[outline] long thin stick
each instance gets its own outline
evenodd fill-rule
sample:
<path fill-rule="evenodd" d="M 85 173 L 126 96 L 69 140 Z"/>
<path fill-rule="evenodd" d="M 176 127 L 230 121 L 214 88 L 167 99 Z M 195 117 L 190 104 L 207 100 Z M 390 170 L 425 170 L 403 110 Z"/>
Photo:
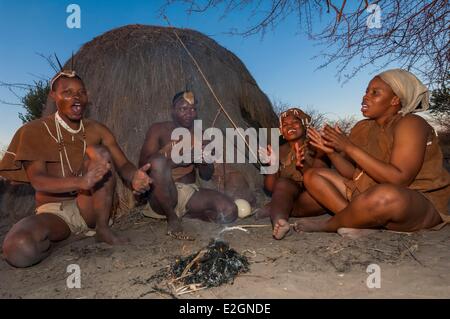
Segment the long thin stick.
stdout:
<path fill-rule="evenodd" d="M 170 283 L 173 283 L 182 279 L 188 277 L 192 275 L 192 273 L 188 273 L 190 274 L 186 274 L 177 278 L 171 280 Z"/>
<path fill-rule="evenodd" d="M 194 290 L 190 290 L 178 293 L 177 294 L 178 296 L 190 293 L 192 293 L 196 292 L 200 290 L 207 289 L 207 287 L 201 287 L 199 288 Z"/>
<path fill-rule="evenodd" d="M 244 228 L 265 228 L 271 226 L 270 224 L 258 224 L 256 225 L 239 225 L 239 227 Z"/>
<path fill-rule="evenodd" d="M 261 228 L 272 227 L 272 225 L 270 224 L 257 224 L 253 225 L 249 224 L 250 225 L 238 225 L 238 227 L 243 228 Z M 295 226 L 295 224 L 290 224 L 291 227 Z"/>
<path fill-rule="evenodd" d="M 205 250 L 201 250 L 197 255 L 186 267 L 182 273 L 181 276 L 182 277 L 186 275 L 190 269 L 198 259 L 202 258 L 203 256 L 207 251 Z"/>
<path fill-rule="evenodd" d="M 236 130 L 248 148 L 250 153 L 255 157 L 259 165 L 262 165 L 258 158 L 251 148 L 249 144 L 238 128 L 218 98 L 208 80 L 207 79 L 198 63 L 186 46 L 170 23 L 167 16 L 164 15 L 163 19 L 164 18 L 168 24 L 172 29 L 177 39 L 193 62 L 197 68 L 199 72 L 216 101 L 221 109 L 232 125 Z"/>

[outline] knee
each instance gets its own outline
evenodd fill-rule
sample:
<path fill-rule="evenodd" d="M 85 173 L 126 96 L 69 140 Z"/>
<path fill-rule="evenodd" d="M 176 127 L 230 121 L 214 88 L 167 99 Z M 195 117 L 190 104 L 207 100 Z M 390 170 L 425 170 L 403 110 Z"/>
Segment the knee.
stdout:
<path fill-rule="evenodd" d="M 362 195 L 369 206 L 377 208 L 386 207 L 398 206 L 406 201 L 404 194 L 399 188 L 393 185 L 385 184 L 380 184 L 382 185 L 377 185 L 373 187 L 366 192 L 362 194 Z"/>
<path fill-rule="evenodd" d="M 284 194 L 291 193 L 293 189 L 294 186 L 295 188 L 295 183 L 291 180 L 287 178 L 285 178 L 281 177 L 283 178 L 278 178 L 275 184 L 274 188 L 273 193 L 282 193 Z"/>
<path fill-rule="evenodd" d="M 87 146 L 86 153 L 90 159 L 95 161 L 96 160 L 105 160 L 109 162 L 111 162 L 111 155 L 107 148 L 105 146 L 101 145 L 93 145 L 88 147 Z"/>
<path fill-rule="evenodd" d="M 216 205 L 216 207 L 219 219 L 218 222 L 222 224 L 226 224 L 234 222 L 237 219 L 238 215 L 238 209 L 235 203 L 231 200 L 220 200 Z"/>
<path fill-rule="evenodd" d="M 37 246 L 35 242 L 31 233 L 26 231 L 16 231 L 18 232 L 11 233 L 7 235 L 3 243 L 3 253 L 8 263 L 15 267 L 22 268 L 30 266 L 34 264 L 36 257 L 39 253 L 37 250 Z"/>
<path fill-rule="evenodd" d="M 166 170 L 170 169 L 170 167 L 169 162 L 167 158 L 163 156 L 158 154 L 150 158 L 149 163 L 151 164 L 151 168 L 150 168 L 152 173 L 157 172 L 162 172 Z"/>
<path fill-rule="evenodd" d="M 310 186 L 314 184 L 318 177 L 320 177 L 321 173 L 325 169 L 319 168 L 308 168 L 310 169 L 306 169 L 303 174 L 304 184 L 306 187 Z"/>
<path fill-rule="evenodd" d="M 400 188 L 396 186 L 388 184 L 381 184 L 373 187 L 361 195 L 361 200 L 367 207 L 369 212 L 384 214 L 395 215 L 398 217 L 406 212 L 406 208 L 408 204 L 408 197 L 405 192 L 402 192 Z"/>

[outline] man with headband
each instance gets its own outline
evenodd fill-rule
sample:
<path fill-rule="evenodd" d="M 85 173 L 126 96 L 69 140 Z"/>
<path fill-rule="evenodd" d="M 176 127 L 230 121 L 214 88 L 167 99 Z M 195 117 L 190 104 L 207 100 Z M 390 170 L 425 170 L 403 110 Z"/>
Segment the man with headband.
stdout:
<path fill-rule="evenodd" d="M 306 173 L 304 182 L 307 190 L 320 204 L 336 214 L 333 218 L 317 221 L 306 218 L 298 221 L 295 227 L 297 231 L 316 231 L 337 232 L 355 237 L 369 231 L 359 229 L 383 228 L 388 230 L 410 232 L 441 227 L 450 221 L 447 211 L 447 205 L 450 195 L 450 174 L 443 166 L 443 157 L 435 131 L 422 117 L 412 114 L 429 108 L 429 91 L 411 72 L 400 69 L 392 69 L 384 72 L 374 77 L 370 82 L 363 98 L 361 112 L 367 118 L 357 123 L 348 137 L 337 128 L 327 127 L 320 133 L 312 129 L 309 133 L 311 144 L 325 152 L 337 170 L 315 169 Z"/>
<path fill-rule="evenodd" d="M 141 149 L 140 164 L 150 162 L 152 169 L 150 175 L 153 181 L 152 188 L 148 197 L 149 209 L 143 212 L 144 216 L 160 219 L 167 219 L 168 226 L 167 234 L 172 237 L 183 240 L 193 240 L 193 238 L 182 231 L 181 220 L 183 216 L 221 223 L 231 223 L 237 218 L 237 207 L 231 198 L 217 191 L 208 189 L 200 189 L 196 183 L 196 168 L 201 179 L 208 180 L 212 177 L 214 170 L 213 164 L 203 163 L 194 163 L 193 153 L 189 163 L 175 163 L 171 156 L 172 147 L 178 142 L 171 139 L 172 131 L 178 128 L 187 128 L 194 138 L 194 121 L 197 117 L 197 102 L 192 91 L 183 91 L 175 95 L 172 102 L 172 121 L 162 122 L 153 124 L 148 130 L 145 141 Z M 194 145 L 195 141 L 192 137 L 189 144 Z"/>
<path fill-rule="evenodd" d="M 71 233 L 77 234 L 96 235 L 98 240 L 111 244 L 120 244 L 127 241 L 115 235 L 109 227 L 115 182 L 114 177 L 115 170 L 133 190 L 139 193 L 147 192 L 151 181 L 145 171 L 149 169 L 149 164 L 139 170 L 126 158 L 109 129 L 100 123 L 83 117 L 88 102 L 88 98 L 84 83 L 74 71 L 61 71 L 51 81 L 50 96 L 56 103 L 57 113 L 27 123 L 17 131 L 4 157 L 0 163 L 0 175 L 11 181 L 30 183 L 35 190 L 36 214 L 25 218 L 14 225 L 5 238 L 3 245 L 3 253 L 10 264 L 17 267 L 26 267 L 37 263 L 49 255 L 53 243 L 68 238 Z"/>
<path fill-rule="evenodd" d="M 279 152 L 279 159 L 273 152 L 269 144 L 267 151 L 260 149 L 260 155 L 270 157 L 271 164 L 275 161 L 279 161 L 279 170 L 277 173 L 264 176 L 264 188 L 272 194 L 272 199 L 268 206 L 268 211 L 270 215 L 273 226 L 273 237 L 276 239 L 283 239 L 290 230 L 289 217 L 299 217 L 314 216 L 322 214 L 326 211 L 305 191 L 303 183 L 303 175 L 306 170 L 313 167 L 328 167 L 320 158 L 323 154 L 320 152 L 316 152 L 307 144 L 306 133 L 311 121 L 310 116 L 306 114 L 301 110 L 297 108 L 292 108 L 280 114 L 279 120 L 280 124 L 280 131 L 286 143 L 281 146 Z M 263 210 L 267 211 L 266 207 Z"/>

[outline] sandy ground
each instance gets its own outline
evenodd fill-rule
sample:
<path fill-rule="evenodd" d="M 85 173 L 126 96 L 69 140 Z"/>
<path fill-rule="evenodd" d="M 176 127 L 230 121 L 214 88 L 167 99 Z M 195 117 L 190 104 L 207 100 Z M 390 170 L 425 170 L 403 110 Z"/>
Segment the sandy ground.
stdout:
<path fill-rule="evenodd" d="M 312 234 L 293 234 L 281 241 L 272 240 L 270 228 L 251 229 L 248 233 L 237 230 L 223 233 L 223 238 L 237 251 L 245 254 L 250 260 L 250 272 L 237 277 L 234 283 L 181 296 L 180 298 L 450 298 L 450 225 L 440 231 L 409 234 L 381 232 L 356 240 L 341 237 L 337 234 L 316 233 Z M 204 248 L 212 238 L 217 238 L 222 226 L 189 219 L 183 221 L 185 229 L 198 237 L 195 242 L 187 242 L 174 240 L 165 235 L 165 222 L 144 218 L 136 211 L 114 225 L 114 229 L 129 237 L 132 241 L 129 245 L 117 247 L 95 242 L 94 238 L 73 237 L 57 246 L 51 256 L 36 266 L 25 269 L 15 269 L 7 264 L 4 259 L 0 260 L 0 298 L 172 298 L 172 296 L 153 290 L 154 283 L 147 281 L 151 276 L 174 260 L 178 256 L 185 256 Z M 81 272 L 81 288 L 68 289 L 66 283 L 69 274 L 66 267 L 71 264 L 79 264 Z M 381 270 L 381 288 L 368 288 L 366 281 L 369 275 L 366 271 L 368 264 L 378 264 Z M 268 220 L 256 221 L 251 217 L 241 221 L 237 224 L 268 223 Z M 5 236 L 6 227 L 0 229 L 0 241 Z"/>

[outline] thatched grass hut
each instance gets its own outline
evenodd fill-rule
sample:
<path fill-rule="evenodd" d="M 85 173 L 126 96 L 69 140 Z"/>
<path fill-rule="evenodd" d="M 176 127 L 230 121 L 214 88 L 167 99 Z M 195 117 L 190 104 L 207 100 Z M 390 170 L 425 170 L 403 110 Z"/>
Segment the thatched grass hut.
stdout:
<path fill-rule="evenodd" d="M 89 95 L 91 104 L 88 111 L 88 116 L 105 124 L 112 130 L 121 146 L 130 160 L 137 164 L 140 149 L 147 130 L 153 122 L 169 120 L 171 100 L 175 93 L 187 88 L 194 91 L 199 101 L 199 116 L 203 121 L 203 128 L 211 125 L 217 115 L 218 107 L 212 95 L 189 57 L 177 41 L 172 29 L 163 27 L 140 25 L 128 25 L 110 31 L 83 45 L 74 57 L 74 66 L 85 82 Z M 200 65 L 222 103 L 239 127 L 277 127 L 276 116 L 267 97 L 259 88 L 256 82 L 239 58 L 212 39 L 194 30 L 176 29 L 179 35 Z M 258 170 L 250 164 L 227 164 L 225 168 L 217 169 L 217 175 L 228 176 L 231 170 L 243 172 L 250 185 L 250 189 L 261 188 L 262 179 Z M 119 185 L 118 190 L 119 208 L 132 208 L 134 201 L 131 192 Z M 215 126 L 222 129 L 232 126 L 222 113 L 217 119 Z M 54 112 L 55 106 L 49 101 L 44 113 Z M 212 187 L 220 188 L 220 176 Z"/>

